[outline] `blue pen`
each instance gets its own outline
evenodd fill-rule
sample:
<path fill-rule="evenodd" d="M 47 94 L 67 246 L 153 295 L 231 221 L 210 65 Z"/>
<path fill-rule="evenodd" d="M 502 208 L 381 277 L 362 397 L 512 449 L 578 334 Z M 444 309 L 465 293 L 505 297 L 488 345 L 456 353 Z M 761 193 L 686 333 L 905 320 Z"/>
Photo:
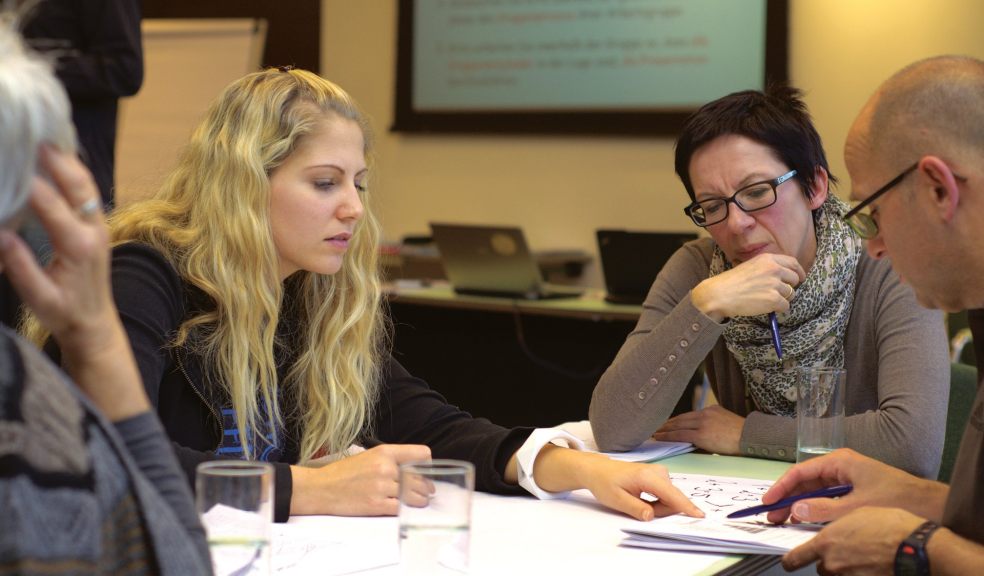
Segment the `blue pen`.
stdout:
<path fill-rule="evenodd" d="M 854 487 L 849 484 L 844 484 L 812 491 L 784 498 L 772 504 L 766 505 L 759 505 L 747 508 L 728 514 L 727 518 L 731 519 L 744 517 L 770 511 L 777 510 L 789 507 L 794 503 L 800 500 L 824 497 L 836 497 L 848 494 Z"/>
<path fill-rule="evenodd" d="M 775 312 L 769 312 L 769 319 L 773 343 L 778 359 L 782 360 L 782 351 L 777 318 Z"/>

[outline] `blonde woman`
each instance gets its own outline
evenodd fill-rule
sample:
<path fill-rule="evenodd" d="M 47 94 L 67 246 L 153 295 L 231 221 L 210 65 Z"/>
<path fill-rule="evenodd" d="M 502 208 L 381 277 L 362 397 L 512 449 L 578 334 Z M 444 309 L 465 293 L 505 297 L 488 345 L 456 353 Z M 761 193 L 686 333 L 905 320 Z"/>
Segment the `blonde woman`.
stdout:
<path fill-rule="evenodd" d="M 209 110 L 164 186 L 154 198 L 125 208 L 112 217 L 114 295 L 137 356 L 145 386 L 190 475 L 198 462 L 223 457 L 261 459 L 277 463 L 276 519 L 283 521 L 291 514 L 392 515 L 397 511 L 397 468 L 401 462 L 437 457 L 463 458 L 475 464 L 478 489 L 509 494 L 525 488 L 541 498 L 577 488 L 588 487 L 603 504 L 644 520 L 676 511 L 700 516 L 699 510 L 671 485 L 662 466 L 619 463 L 598 455 L 557 447 L 548 441 L 565 436 L 555 430 L 505 429 L 460 411 L 398 364 L 387 351 L 387 330 L 377 269 L 379 226 L 372 212 L 369 185 L 372 145 L 368 124 L 350 97 L 337 86 L 310 72 L 281 68 L 251 74 L 231 84 Z M 327 454 L 333 463 L 317 468 L 304 465 Z M 639 498 L 644 491 L 661 497 L 655 506 Z M 349 454 L 351 444 L 369 449 Z"/>

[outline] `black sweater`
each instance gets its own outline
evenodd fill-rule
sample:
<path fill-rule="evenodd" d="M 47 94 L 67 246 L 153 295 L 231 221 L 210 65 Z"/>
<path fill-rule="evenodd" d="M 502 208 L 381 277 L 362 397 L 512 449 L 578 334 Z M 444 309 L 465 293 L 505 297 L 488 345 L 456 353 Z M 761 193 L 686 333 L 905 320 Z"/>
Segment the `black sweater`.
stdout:
<path fill-rule="evenodd" d="M 198 462 L 220 458 L 215 454 L 221 440 L 222 427 L 219 415 L 224 401 L 220 392 L 209 388 L 200 357 L 186 350 L 168 348 L 167 344 L 182 321 L 196 311 L 210 307 L 209 298 L 196 288 L 182 281 L 173 267 L 155 250 L 145 245 L 132 243 L 115 248 L 113 255 L 112 281 L 115 300 L 135 354 L 147 392 L 175 446 L 181 463 L 192 482 Z M 471 461 L 476 467 L 476 485 L 479 490 L 497 493 L 523 493 L 522 489 L 504 482 L 503 473 L 510 457 L 523 443 L 532 430 L 527 428 L 505 429 L 483 419 L 475 418 L 453 406 L 421 380 L 413 377 L 391 356 L 385 368 L 379 398 L 374 410 L 371 431 L 364 432 L 363 441 L 369 443 L 414 443 L 430 446 L 434 458 L 451 458 Z M 286 521 L 289 515 L 292 486 L 290 466 L 299 460 L 299 431 L 290 406 L 281 403 L 287 429 L 276 471 L 276 521 Z M 289 369 L 290 354 L 278 354 L 280 377 Z"/>

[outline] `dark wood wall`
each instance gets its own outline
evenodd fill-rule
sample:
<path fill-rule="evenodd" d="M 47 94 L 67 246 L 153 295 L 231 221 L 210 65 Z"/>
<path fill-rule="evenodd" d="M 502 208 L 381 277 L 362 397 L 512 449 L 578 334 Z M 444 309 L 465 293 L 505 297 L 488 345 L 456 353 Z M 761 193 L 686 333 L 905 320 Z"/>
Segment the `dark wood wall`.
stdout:
<path fill-rule="evenodd" d="M 143 18 L 265 18 L 268 24 L 266 47 L 262 62 L 263 66 L 291 65 L 316 72 L 320 71 L 321 0 L 291 0 L 284 2 L 275 2 L 268 0 L 143 0 Z"/>

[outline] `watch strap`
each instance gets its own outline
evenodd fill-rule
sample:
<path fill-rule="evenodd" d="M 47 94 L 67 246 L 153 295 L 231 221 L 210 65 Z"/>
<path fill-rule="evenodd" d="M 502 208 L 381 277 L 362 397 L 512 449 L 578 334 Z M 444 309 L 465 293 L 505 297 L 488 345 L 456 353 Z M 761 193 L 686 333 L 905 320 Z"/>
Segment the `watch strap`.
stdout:
<path fill-rule="evenodd" d="M 940 526 L 932 521 L 926 520 L 904 539 L 897 549 L 894 566 L 894 572 L 896 576 L 930 576 L 929 558 L 926 549 L 926 545 L 930 537 Z"/>

